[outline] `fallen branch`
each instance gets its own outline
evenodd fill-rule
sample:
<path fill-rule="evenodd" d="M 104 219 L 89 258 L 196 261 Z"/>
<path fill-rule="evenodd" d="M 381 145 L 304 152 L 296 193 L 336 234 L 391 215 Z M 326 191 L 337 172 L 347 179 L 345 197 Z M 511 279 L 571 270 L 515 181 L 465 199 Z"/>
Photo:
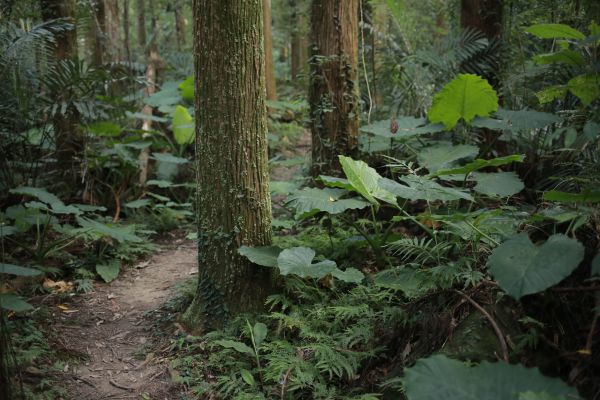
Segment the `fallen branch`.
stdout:
<path fill-rule="evenodd" d="M 499 326 L 488 311 L 486 310 L 469 296 L 466 294 L 456 289 L 455 292 L 465 299 L 484 315 L 488 320 L 492 326 L 499 340 L 503 355 L 503 359 L 505 362 L 509 362 L 508 349 L 507 344 L 503 334 Z"/>

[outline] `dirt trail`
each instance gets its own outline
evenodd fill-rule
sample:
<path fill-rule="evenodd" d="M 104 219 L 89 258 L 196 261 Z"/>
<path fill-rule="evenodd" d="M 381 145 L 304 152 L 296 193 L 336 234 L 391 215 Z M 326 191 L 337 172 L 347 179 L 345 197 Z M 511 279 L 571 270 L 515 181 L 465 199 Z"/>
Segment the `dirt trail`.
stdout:
<path fill-rule="evenodd" d="M 97 283 L 93 293 L 76 297 L 73 302 L 67 304 L 68 309 L 61 311 L 60 319 L 57 323 L 58 337 L 67 351 L 84 355 L 88 360 L 76 365 L 70 365 L 65 368 L 66 384 L 72 400 L 127 399 L 180 399 L 179 395 L 172 382 L 167 364 L 150 352 L 144 361 L 143 356 L 150 347 L 152 320 L 146 313 L 157 308 L 172 295 L 174 286 L 190 277 L 196 270 L 196 248 L 193 242 L 173 239 L 169 245 L 163 245 L 158 253 L 148 260 L 128 269 L 110 284 Z"/>

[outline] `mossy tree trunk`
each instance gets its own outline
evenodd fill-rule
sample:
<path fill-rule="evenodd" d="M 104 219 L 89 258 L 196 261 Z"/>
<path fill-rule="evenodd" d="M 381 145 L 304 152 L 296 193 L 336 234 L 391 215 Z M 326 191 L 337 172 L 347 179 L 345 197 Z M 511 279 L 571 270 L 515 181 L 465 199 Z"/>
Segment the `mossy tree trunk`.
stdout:
<path fill-rule="evenodd" d="M 464 28 L 475 28 L 485 34 L 487 38 L 499 38 L 502 32 L 503 0 L 461 0 L 461 26 Z"/>
<path fill-rule="evenodd" d="M 266 92 L 267 100 L 277 100 L 276 85 L 273 57 L 272 32 L 272 20 L 270 0 L 262 0 L 263 7 L 264 41 L 265 65 Z"/>
<path fill-rule="evenodd" d="M 98 66 L 102 65 L 104 61 L 105 45 L 104 35 L 105 29 L 105 21 L 104 0 L 95 0 L 91 2 L 92 8 L 92 19 L 90 29 L 90 35 L 92 51 L 92 64 Z"/>
<path fill-rule="evenodd" d="M 77 187 L 78 179 L 81 174 L 81 163 L 85 146 L 83 135 L 79 126 L 79 113 L 73 106 L 62 112 L 56 114 L 51 118 L 54 129 L 57 166 L 63 178 L 62 182 L 70 188 Z M 76 23 L 75 15 L 76 7 L 76 0 L 41 0 L 40 5 L 44 21 L 59 19 L 64 19 L 73 23 L 73 29 L 57 33 L 55 37 L 55 58 L 57 62 L 78 62 L 77 32 L 75 27 Z M 57 103 L 70 101 L 69 93 L 55 93 Z M 57 64 L 56 68 L 65 68 Z"/>
<path fill-rule="evenodd" d="M 122 60 L 122 41 L 120 31 L 120 17 L 119 6 L 123 2 L 118 0 L 104 0 L 105 4 L 105 32 L 107 40 L 107 48 L 109 55 L 110 61 L 115 62 Z"/>
<path fill-rule="evenodd" d="M 311 8 L 311 39 L 312 45 L 309 96 L 312 137 L 312 173 L 314 177 L 320 174 L 339 175 L 341 171 L 337 155 L 356 156 L 358 148 L 358 119 L 359 109 L 357 79 L 358 57 L 358 28 L 359 0 L 313 0 Z"/>
<path fill-rule="evenodd" d="M 199 282 L 195 299 L 182 318 L 182 322 L 193 331 L 204 331 L 220 327 L 230 315 L 261 310 L 274 284 L 272 270 L 255 266 L 237 253 L 241 245 L 255 246 L 268 245 L 271 240 L 271 210 L 267 164 L 265 67 L 263 41 L 262 0 L 194 0 L 194 44 L 196 87 L 196 143 Z"/>

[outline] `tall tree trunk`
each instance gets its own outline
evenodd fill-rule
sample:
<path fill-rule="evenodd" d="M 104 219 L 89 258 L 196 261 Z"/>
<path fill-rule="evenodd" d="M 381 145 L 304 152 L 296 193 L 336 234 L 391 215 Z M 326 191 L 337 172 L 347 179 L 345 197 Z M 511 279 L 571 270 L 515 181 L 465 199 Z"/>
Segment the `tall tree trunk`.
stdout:
<path fill-rule="evenodd" d="M 272 41 L 272 21 L 270 0 L 262 0 L 263 11 L 264 39 L 265 76 L 266 80 L 266 86 L 267 100 L 276 100 L 277 98 L 273 58 Z"/>
<path fill-rule="evenodd" d="M 122 60 L 122 54 L 119 15 L 119 0 L 104 0 L 105 4 L 106 33 L 107 43 L 107 47 L 111 61 L 116 62 Z"/>
<path fill-rule="evenodd" d="M 58 170 L 63 174 L 63 182 L 67 184 L 69 188 L 77 187 L 79 177 L 81 173 L 81 161 L 83 157 L 84 145 L 84 139 L 78 123 L 79 115 L 76 109 L 69 107 L 63 112 L 59 112 L 54 116 L 52 121 L 55 133 L 56 158 Z M 40 4 L 44 21 L 63 18 L 71 21 L 74 26 L 71 30 L 57 33 L 55 37 L 55 56 L 57 61 L 78 63 L 77 34 L 75 27 L 76 22 L 75 17 L 76 5 L 75 0 L 42 0 Z M 57 93 L 56 103 L 71 101 L 68 93 Z M 65 68 L 61 63 L 54 68 Z"/>
<path fill-rule="evenodd" d="M 237 253 L 241 245 L 260 246 L 271 243 L 271 212 L 267 158 L 265 89 L 265 63 L 264 58 L 262 0 L 194 0 L 194 29 L 196 92 L 196 153 L 198 190 L 197 195 L 199 283 L 195 299 L 182 318 L 185 325 L 195 330 L 207 330 L 222 326 L 228 315 L 262 310 L 266 296 L 270 293 L 274 282 L 271 270 L 254 265 Z"/>
<path fill-rule="evenodd" d="M 92 18 L 93 18 L 91 31 L 92 33 L 92 44 L 93 48 L 92 53 L 92 61 L 94 65 L 99 66 L 103 64 L 104 60 L 104 55 L 106 51 L 105 40 L 105 15 L 104 0 L 94 0 L 92 3 L 93 9 Z"/>
<path fill-rule="evenodd" d="M 133 62 L 132 61 L 130 47 L 130 41 L 129 18 L 129 0 L 123 0 L 123 21 L 124 41 L 125 55 L 128 62 L 129 63 Z"/>
<path fill-rule="evenodd" d="M 304 8 L 300 6 L 304 3 L 300 0 L 290 0 L 290 5 L 293 9 L 292 14 L 292 23 L 291 54 L 291 77 L 294 81 L 300 75 L 306 73 L 308 66 L 308 60 L 309 46 L 307 34 L 306 18 L 304 12 Z"/>
<path fill-rule="evenodd" d="M 74 24 L 76 23 L 75 16 L 76 5 L 75 0 L 41 0 L 40 4 L 41 6 L 42 17 L 44 21 L 47 21 L 61 18 L 65 19 Z M 75 28 L 67 31 L 60 32 L 55 35 L 55 57 L 59 60 L 77 59 L 77 32 Z"/>
<path fill-rule="evenodd" d="M 312 43 L 311 66 L 311 80 L 309 90 L 309 96 L 312 137 L 312 173 L 314 177 L 320 174 L 339 175 L 341 171 L 337 155 L 355 156 L 358 149 L 358 119 L 359 109 L 357 79 L 358 57 L 358 0 L 313 0 L 311 10 L 311 39 Z"/>
<path fill-rule="evenodd" d="M 137 38 L 139 46 L 144 50 L 146 45 L 146 28 L 145 23 L 146 25 L 145 12 L 145 0 L 137 0 Z"/>
<path fill-rule="evenodd" d="M 182 51 L 186 44 L 186 23 L 183 12 L 183 6 L 181 0 L 176 2 L 174 10 L 177 45 L 179 51 Z"/>
<path fill-rule="evenodd" d="M 484 33 L 488 39 L 499 38 L 502 32 L 503 0 L 461 0 L 461 28 L 474 28 Z"/>

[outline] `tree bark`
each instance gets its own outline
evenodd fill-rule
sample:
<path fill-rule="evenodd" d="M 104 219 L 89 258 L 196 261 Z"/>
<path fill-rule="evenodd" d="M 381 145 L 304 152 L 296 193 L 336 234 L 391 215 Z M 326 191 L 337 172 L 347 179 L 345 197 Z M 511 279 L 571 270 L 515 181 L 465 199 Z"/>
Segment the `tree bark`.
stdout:
<path fill-rule="evenodd" d="M 300 0 L 291 0 L 289 5 L 293 8 L 292 15 L 292 22 L 293 26 L 292 30 L 291 47 L 291 76 L 292 80 L 296 80 L 300 74 L 305 74 L 308 68 L 308 63 L 309 45 L 307 35 L 306 17 L 305 16 L 303 7 L 301 7 L 302 1 Z"/>
<path fill-rule="evenodd" d="M 260 246 L 269 244 L 271 240 L 271 211 L 267 157 L 265 89 L 265 71 L 262 0 L 194 0 L 194 29 L 196 93 L 195 107 L 197 119 L 196 124 L 197 200 L 199 280 L 195 299 L 182 318 L 182 322 L 193 331 L 204 331 L 221 327 L 229 315 L 263 310 L 265 299 L 275 285 L 271 269 L 258 267 L 237 253 L 241 245 Z"/>
<path fill-rule="evenodd" d="M 358 122 L 359 109 L 357 80 L 358 58 L 358 0 L 313 0 L 311 10 L 311 39 L 312 43 L 311 64 L 311 80 L 309 90 L 309 97 L 312 137 L 312 173 L 314 177 L 320 174 L 337 175 L 342 174 L 337 155 L 356 156 L 358 148 Z"/>
<path fill-rule="evenodd" d="M 139 46 L 142 48 L 142 53 L 145 48 L 146 44 L 146 30 L 145 23 L 146 25 L 145 12 L 145 0 L 137 0 L 137 12 L 138 16 L 137 21 L 137 37 Z"/>
<path fill-rule="evenodd" d="M 273 58 L 272 41 L 272 21 L 270 0 L 262 0 L 263 12 L 264 48 L 265 68 L 266 92 L 267 100 L 277 100 L 276 87 Z"/>

